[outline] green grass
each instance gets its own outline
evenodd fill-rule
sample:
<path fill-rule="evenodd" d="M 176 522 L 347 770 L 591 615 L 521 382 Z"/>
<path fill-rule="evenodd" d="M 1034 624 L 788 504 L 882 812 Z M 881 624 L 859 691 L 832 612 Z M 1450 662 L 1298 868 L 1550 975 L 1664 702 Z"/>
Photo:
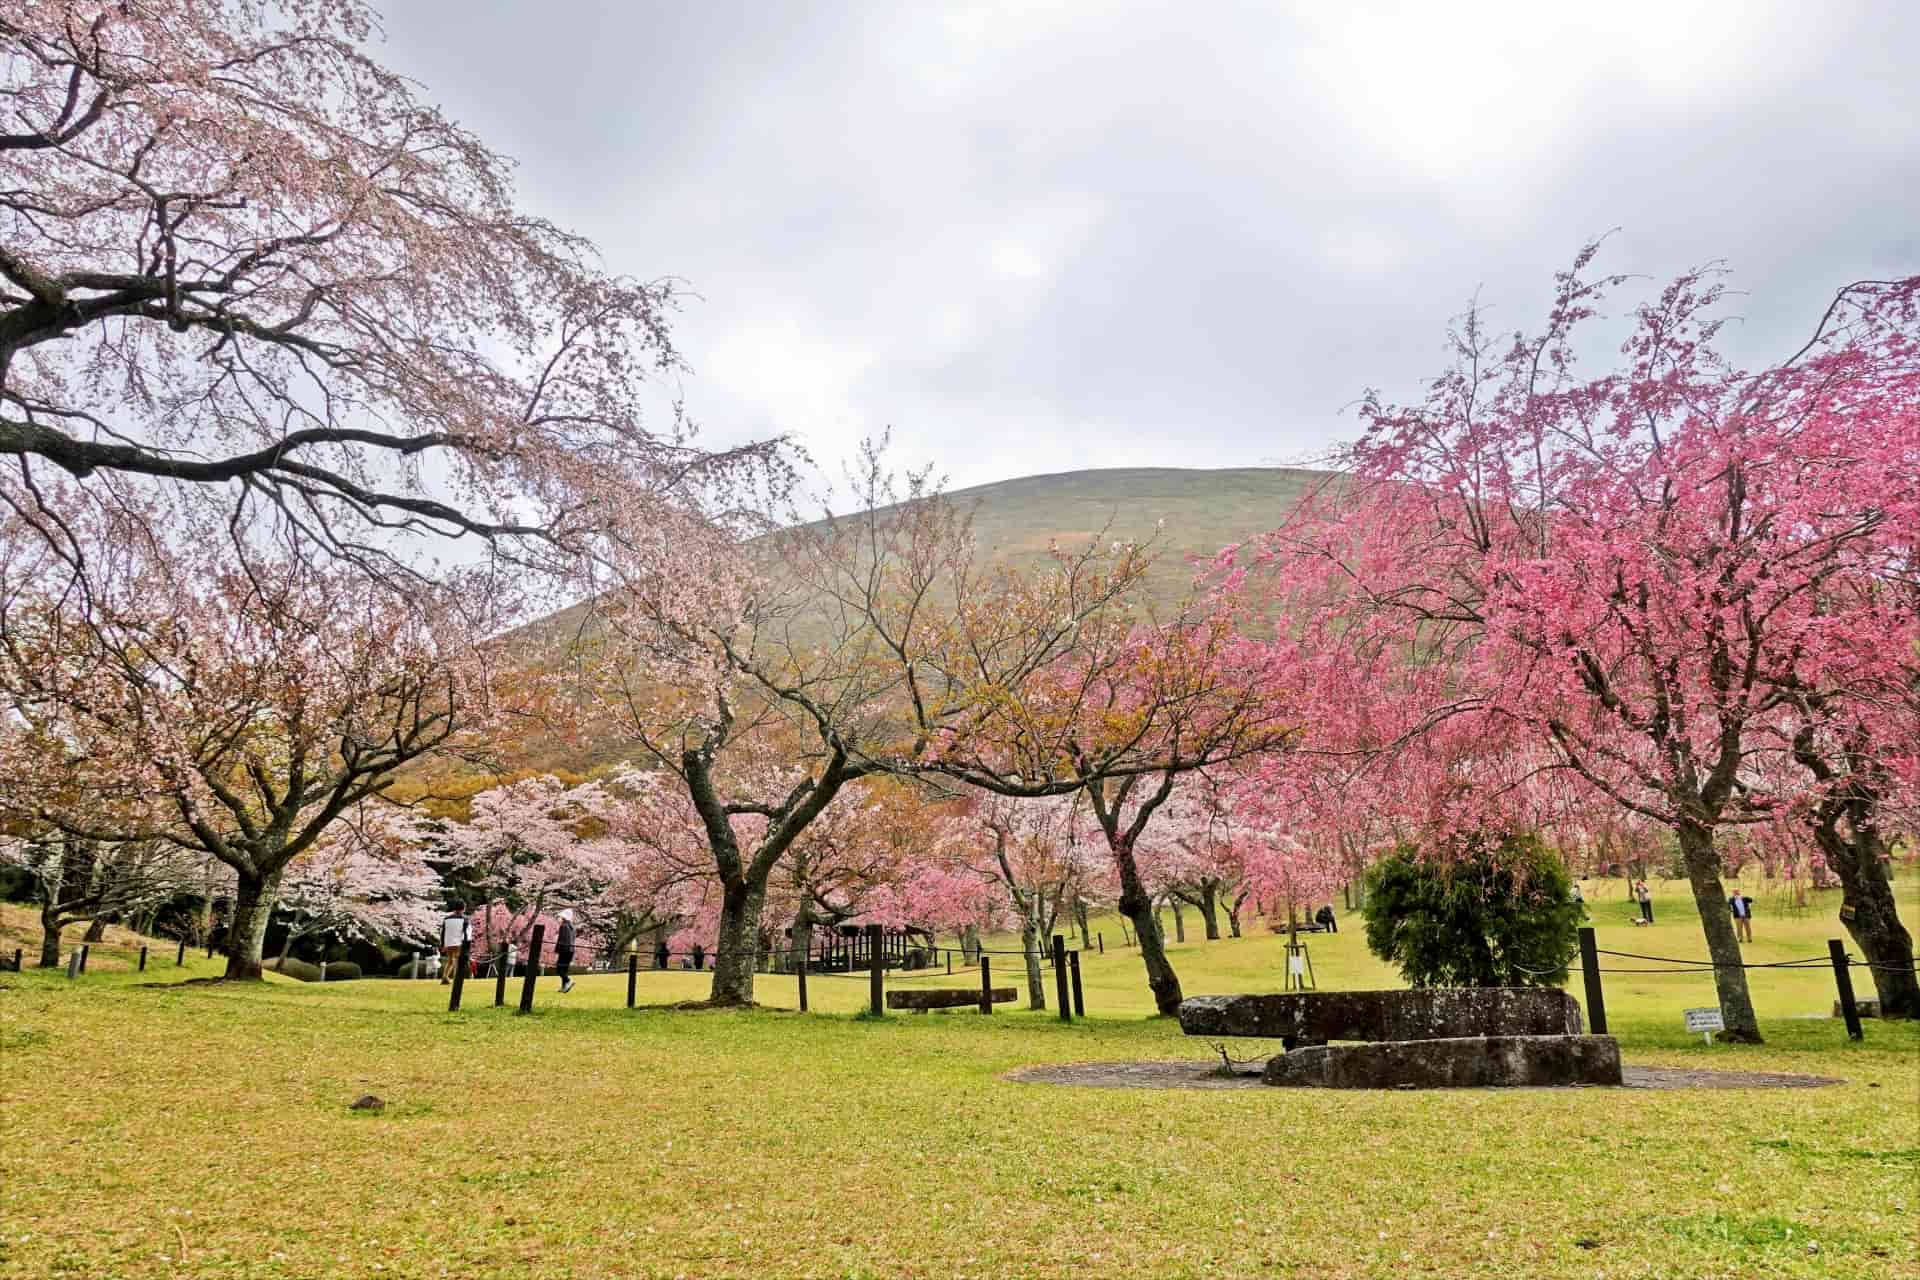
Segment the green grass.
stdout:
<path fill-rule="evenodd" d="M 1707 1047 L 1680 1028 L 1680 1009 L 1711 1002 L 1710 985 L 1693 978 L 1610 979 L 1609 1010 L 1629 1062 L 1821 1073 L 1847 1083 L 1811 1091 L 1140 1092 L 1008 1084 L 1001 1074 L 1028 1063 L 1121 1058 L 1207 1059 L 1212 1049 L 1151 1018 L 1137 959 L 1105 919 L 1107 954 L 1084 959 L 1089 1020 L 1067 1028 L 1051 1012 L 949 1013 L 856 1020 L 865 980 L 815 979 L 815 1013 L 625 1011 L 623 975 L 586 977 L 567 998 L 543 981 L 535 1017 L 490 1008 L 491 983 L 469 984 L 466 1011 L 448 1016 L 440 985 L 371 980 L 335 985 L 141 986 L 218 972 L 203 956 L 176 971 L 170 951 L 141 976 L 115 947 L 96 952 L 82 981 L 30 971 L 0 978 L 0 1274 L 28 1276 L 1069 1276 L 1306 1275 L 1911 1276 L 1920 1175 L 1920 1028 L 1873 1022 L 1858 1046 L 1828 1017 L 1831 975 L 1762 969 L 1754 984 L 1768 1045 Z M 1260 936 L 1173 949 L 1189 993 L 1275 988 L 1280 939 Z M 1617 897 L 1594 904 L 1604 947 L 1693 957 L 1701 946 L 1677 887 L 1657 901 L 1658 926 L 1633 930 Z M 1391 979 L 1365 952 L 1357 928 L 1309 941 L 1323 987 L 1370 986 Z M 1830 902 L 1802 918 L 1761 916 L 1755 959 L 1819 954 L 1832 930 Z M 698 997 L 701 976 L 642 973 L 643 1002 Z M 791 979 L 761 979 L 763 1001 L 791 1004 Z M 389 1100 L 383 1114 L 351 1113 L 345 1104 L 369 1091 Z"/>

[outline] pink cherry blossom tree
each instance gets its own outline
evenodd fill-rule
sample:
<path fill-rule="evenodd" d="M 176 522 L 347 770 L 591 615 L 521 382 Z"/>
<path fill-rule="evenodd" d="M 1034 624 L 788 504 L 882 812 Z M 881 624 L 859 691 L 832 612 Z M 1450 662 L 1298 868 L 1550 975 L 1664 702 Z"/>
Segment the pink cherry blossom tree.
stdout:
<path fill-rule="evenodd" d="M 0 524 L 0 704 L 27 732 L 0 738 L 0 789 L 17 816 L 77 839 L 108 842 L 161 841 L 220 860 L 236 876 L 235 905 L 229 924 L 228 977 L 258 979 L 263 935 L 289 863 L 313 846 L 334 822 L 391 785 L 399 769 L 428 754 L 456 749 L 494 712 L 495 677 L 477 640 L 493 628 L 485 611 L 497 597 L 484 589 L 472 595 L 421 587 L 409 601 L 381 590 L 365 576 L 337 566 L 261 556 L 243 570 L 227 563 L 218 545 L 177 543 L 165 522 L 110 521 L 72 526 L 88 556 L 84 575 L 17 521 Z"/>
<path fill-rule="evenodd" d="M 613 553 L 686 559 L 687 549 L 655 535 L 679 510 L 780 471 L 772 448 L 703 452 L 670 404 L 657 428 L 643 425 L 652 376 L 679 363 L 668 334 L 675 287 L 608 274 L 588 243 L 518 206 L 507 160 L 423 99 L 417 86 L 370 56 L 378 20 L 363 0 L 278 5 L 263 0 L 24 0 L 0 16 L 0 366 L 0 453 L 10 457 L 0 501 L 77 566 L 86 560 L 69 527 L 82 508 L 165 508 L 244 561 L 271 544 L 281 556 L 335 558 L 386 579 L 446 578 L 445 564 L 472 563 L 479 551 L 569 582 Z"/>
<path fill-rule="evenodd" d="M 423 857 L 406 818 L 385 804 L 363 801 L 328 827 L 312 845 L 286 865 L 275 908 L 285 931 L 278 963 L 283 966 L 295 943 L 305 938 L 380 939 L 431 945 L 435 940 L 442 886 L 439 876 Z"/>
<path fill-rule="evenodd" d="M 1728 829 L 1765 822 L 1790 797 L 1755 790 L 1768 756 L 1787 749 L 1767 728 L 1796 697 L 1849 697 L 1881 666 L 1912 653 L 1905 638 L 1866 653 L 1835 638 L 1875 623 L 1872 614 L 1835 614 L 1838 582 L 1860 583 L 1859 598 L 1874 599 L 1914 546 L 1916 355 L 1914 302 L 1920 280 L 1860 283 L 1841 291 L 1804 350 L 1759 373 L 1729 368 L 1717 353 L 1719 284 L 1711 273 L 1687 274 L 1637 310 L 1619 369 L 1587 378 L 1577 373 L 1576 342 L 1617 280 L 1590 278 L 1591 247 L 1561 279 L 1543 332 L 1503 339 L 1471 311 L 1454 331 L 1455 364 L 1416 406 L 1367 400 L 1365 435 L 1348 453 L 1349 481 L 1239 562 L 1277 561 L 1289 610 L 1347 661 L 1320 692 L 1391 666 L 1408 670 L 1402 732 L 1383 748 L 1417 757 L 1440 724 L 1454 724 L 1481 741 L 1524 744 L 1492 761 L 1567 770 L 1612 802 L 1671 830 L 1689 875 L 1730 1037 L 1757 1041 L 1759 1032 L 1725 901 L 1717 842 Z M 1513 789 L 1477 783 L 1449 792 L 1462 821 Z"/>

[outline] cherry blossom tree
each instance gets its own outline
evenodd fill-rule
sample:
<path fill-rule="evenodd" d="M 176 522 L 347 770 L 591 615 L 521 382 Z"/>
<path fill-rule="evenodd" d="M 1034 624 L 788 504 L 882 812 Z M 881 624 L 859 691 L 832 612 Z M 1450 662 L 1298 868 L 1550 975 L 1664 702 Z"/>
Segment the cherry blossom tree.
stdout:
<path fill-rule="evenodd" d="M 429 753 L 456 750 L 495 712 L 493 673 L 477 640 L 493 629 L 486 611 L 499 597 L 481 582 L 473 595 L 420 587 L 409 601 L 381 590 L 365 576 L 337 566 L 262 556 L 243 570 L 227 563 L 218 546 L 170 541 L 168 524 L 117 519 L 72 526 L 87 555 L 84 576 L 17 521 L 0 526 L 0 703 L 28 732 L 0 739 L 0 780 L 20 816 L 78 839 L 108 842 L 161 841 L 213 857 L 232 870 L 237 881 L 228 932 L 228 977 L 259 978 L 262 939 L 286 869 L 339 818 L 391 785 L 398 770 Z"/>
<path fill-rule="evenodd" d="M 105 842 L 71 837 L 49 826 L 33 837 L 0 837 L 0 864 L 24 872 L 32 883 L 42 928 L 40 968 L 59 967 L 63 930 L 77 923 L 115 917 L 126 919 L 163 905 L 182 894 L 197 891 L 199 868 L 180 850 L 160 842 Z"/>
<path fill-rule="evenodd" d="M 1600 795 L 1673 831 L 1700 915 L 1729 1036 L 1750 1042 L 1760 1037 L 1720 879 L 1719 837 L 1732 827 L 1766 822 L 1791 797 L 1754 790 L 1767 756 L 1787 750 L 1766 728 L 1793 698 L 1843 696 L 1864 685 L 1870 664 L 1900 661 L 1913 650 L 1905 637 L 1866 652 L 1835 638 L 1884 619 L 1832 613 L 1837 581 L 1875 581 L 1915 545 L 1915 299 L 1920 279 L 1856 284 L 1841 291 L 1804 350 L 1757 374 L 1728 367 L 1716 352 L 1721 288 L 1712 272 L 1685 275 L 1636 311 L 1619 370 L 1585 378 L 1576 371 L 1576 342 L 1618 278 L 1591 278 L 1592 247 L 1561 277 L 1544 331 L 1502 339 L 1473 311 L 1454 330 L 1455 363 L 1415 406 L 1367 400 L 1365 434 L 1348 454 L 1349 480 L 1238 562 L 1239 570 L 1266 556 L 1281 564 L 1282 594 L 1350 664 L 1317 692 L 1390 664 L 1412 669 L 1425 684 L 1391 749 L 1417 755 L 1439 725 L 1452 723 L 1481 740 L 1525 743 L 1506 758 L 1573 772 Z M 1462 817 L 1508 788 L 1455 789 Z"/>
<path fill-rule="evenodd" d="M 970 513 L 945 499 L 925 474 L 898 486 L 872 445 L 853 474 L 855 513 L 724 546 L 700 576 L 662 572 L 650 561 L 626 567 L 619 588 L 596 600 L 604 626 L 585 640 L 596 715 L 615 721 L 642 763 L 676 779 L 698 815 L 719 891 L 712 1002 L 750 1004 L 770 879 L 801 838 L 850 784 L 882 775 L 923 776 L 972 769 L 960 747 L 999 722 L 1004 708 L 1081 645 L 1084 633 L 1111 629 L 1092 620 L 1114 610 L 1145 571 L 1147 558 L 1128 544 L 1061 553 L 1040 573 L 984 567 L 974 548 Z M 1016 786 L 1035 794 L 1061 793 L 1084 785 L 1078 776 Z"/>
<path fill-rule="evenodd" d="M 781 471 L 773 448 L 704 452 L 670 405 L 658 430 L 642 425 L 652 377 L 679 364 L 668 334 L 675 287 L 608 274 L 588 243 L 517 206 L 508 161 L 421 98 L 418 87 L 369 55 L 378 21 L 363 0 L 278 4 L 263 0 L 23 0 L 0 15 L 0 455 L 11 458 L 0 501 L 76 566 L 85 560 L 69 526 L 83 508 L 163 507 L 244 561 L 268 545 L 295 558 L 333 557 L 386 579 L 447 578 L 442 564 L 472 563 L 477 552 L 444 553 L 455 542 L 569 581 L 613 552 L 685 559 L 692 549 L 655 535 L 680 511 Z"/>
<path fill-rule="evenodd" d="M 361 802 L 330 826 L 308 849 L 288 863 L 281 880 L 276 908 L 285 932 L 278 963 L 282 965 L 296 942 L 308 937 L 380 939 L 427 944 L 435 940 L 442 886 L 439 876 L 423 857 L 403 816 L 373 802 Z"/>

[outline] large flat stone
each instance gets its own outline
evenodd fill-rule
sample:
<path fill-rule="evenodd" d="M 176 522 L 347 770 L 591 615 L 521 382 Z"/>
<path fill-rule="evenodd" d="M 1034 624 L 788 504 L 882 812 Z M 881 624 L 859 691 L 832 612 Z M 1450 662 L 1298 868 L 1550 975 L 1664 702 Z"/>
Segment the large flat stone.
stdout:
<path fill-rule="evenodd" d="M 1340 1088 L 1415 1088 L 1621 1085 L 1622 1071 L 1617 1042 L 1610 1036 L 1562 1035 L 1504 1035 L 1382 1042 L 1305 1048 L 1271 1058 L 1263 1074 L 1263 1083 L 1280 1086 Z"/>
<path fill-rule="evenodd" d="M 977 988 L 958 988 L 954 989 L 929 988 L 892 990 L 886 993 L 887 1008 L 926 1011 L 932 1009 L 977 1006 L 981 1003 L 981 991 Z M 1016 1000 L 1016 991 L 1013 987 L 991 988 L 991 1002 L 996 1003 L 1008 1003 Z"/>
<path fill-rule="evenodd" d="M 1267 1037 L 1299 1042 L 1342 1040 L 1375 1041 L 1425 1040 L 1474 1036 L 1529 1036 L 1578 1034 L 1584 1029 L 1579 1006 L 1569 994 L 1557 988 L 1432 988 L 1413 990 L 1298 992 L 1275 994 L 1192 997 L 1181 1004 L 1178 1018 L 1187 1035 Z"/>

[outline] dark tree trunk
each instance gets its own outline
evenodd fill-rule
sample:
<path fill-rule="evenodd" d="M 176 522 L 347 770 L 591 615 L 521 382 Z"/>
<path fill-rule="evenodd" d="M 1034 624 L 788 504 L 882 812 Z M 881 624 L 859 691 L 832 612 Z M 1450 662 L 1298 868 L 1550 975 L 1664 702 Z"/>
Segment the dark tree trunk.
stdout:
<path fill-rule="evenodd" d="M 1229 926 L 1231 936 L 1237 939 L 1243 937 L 1242 928 L 1241 910 L 1246 901 L 1248 895 L 1242 892 L 1228 901 L 1226 908 L 1228 916 Z"/>
<path fill-rule="evenodd" d="M 1218 917 L 1218 886 L 1210 880 L 1202 883 L 1198 906 L 1203 918 L 1206 940 L 1221 940 Z"/>
<path fill-rule="evenodd" d="M 1181 984 L 1165 953 L 1163 937 L 1149 896 L 1142 885 L 1131 850 L 1122 844 L 1112 850 L 1121 885 L 1119 910 L 1133 925 L 1138 946 L 1158 1013 L 1167 1017 L 1177 1014 L 1183 995 Z"/>
<path fill-rule="evenodd" d="M 1711 960 L 1715 963 L 1715 983 L 1725 1028 L 1719 1038 L 1730 1041 L 1757 1044 L 1762 1042 L 1749 992 L 1741 951 L 1730 913 L 1711 830 L 1690 822 L 1675 828 Z"/>
<path fill-rule="evenodd" d="M 759 919 L 765 896 L 765 879 L 748 876 L 725 885 L 716 940 L 710 1002 L 718 1006 L 749 1006 L 754 1003 L 755 953 Z"/>
<path fill-rule="evenodd" d="M 57 914 L 43 909 L 41 916 L 42 932 L 39 966 L 44 969 L 60 968 L 63 926 Z"/>
<path fill-rule="evenodd" d="M 1168 905 L 1172 912 L 1175 926 L 1175 942 L 1183 944 L 1186 940 L 1184 917 L 1181 902 L 1177 897 L 1169 900 Z"/>
<path fill-rule="evenodd" d="M 1084 901 L 1076 899 L 1073 905 L 1073 911 L 1080 935 L 1083 950 L 1093 950 L 1093 942 L 1090 930 L 1089 911 Z"/>
<path fill-rule="evenodd" d="M 83 938 L 83 942 L 89 944 L 103 943 L 106 928 L 109 922 L 105 916 L 96 916 L 90 923 L 87 931 Z"/>
<path fill-rule="evenodd" d="M 227 968 L 224 976 L 229 980 L 261 980 L 263 975 L 263 947 L 268 921 L 276 901 L 281 872 L 277 870 L 265 878 L 244 872 L 237 874 L 237 888 L 233 911 L 228 921 L 226 937 Z"/>
<path fill-rule="evenodd" d="M 961 949 L 965 962 L 969 965 L 977 965 L 982 951 L 978 926 L 970 923 L 963 928 L 960 937 Z"/>
<path fill-rule="evenodd" d="M 1840 921 L 1867 961 L 1883 1017 L 1920 1018 L 1920 978 L 1916 978 L 1913 938 L 1898 917 L 1892 886 L 1887 875 L 1886 846 L 1871 825 L 1857 826 L 1850 840 L 1832 825 L 1824 824 L 1815 828 L 1816 838 L 1844 893 Z"/>
<path fill-rule="evenodd" d="M 1028 989 L 1028 1005 L 1031 1010 L 1046 1010 L 1045 982 L 1040 961 L 1040 930 L 1030 913 L 1023 916 L 1021 932 Z"/>

